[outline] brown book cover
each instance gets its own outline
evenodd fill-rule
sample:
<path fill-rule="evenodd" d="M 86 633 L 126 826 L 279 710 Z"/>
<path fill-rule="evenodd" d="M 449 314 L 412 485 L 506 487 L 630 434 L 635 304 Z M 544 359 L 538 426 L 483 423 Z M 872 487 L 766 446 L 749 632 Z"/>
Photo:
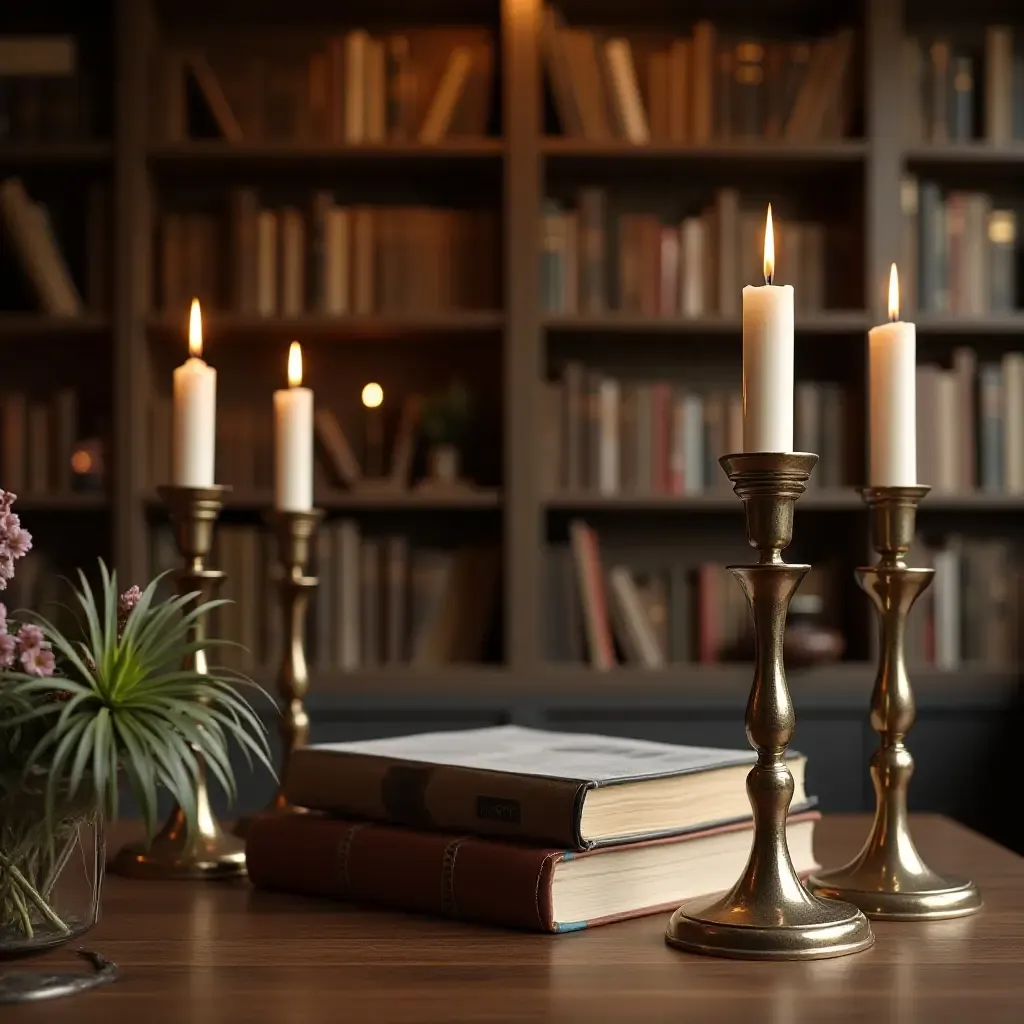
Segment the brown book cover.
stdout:
<path fill-rule="evenodd" d="M 334 819 L 314 814 L 260 815 L 253 823 L 247 841 L 248 876 L 257 887 L 319 897 L 361 900 L 398 909 L 540 932 L 566 932 L 673 909 L 686 899 L 727 888 L 741 871 L 748 855 L 750 826 L 745 822 L 697 830 L 686 836 L 581 853 L 550 848 L 538 848 L 453 834 L 420 832 L 397 827 Z M 787 830 L 795 869 L 803 876 L 815 870 L 811 840 L 818 813 L 806 812 L 789 818 Z M 596 896 L 582 902 L 555 882 L 573 872 L 590 873 L 591 865 L 578 863 L 591 856 L 608 860 L 609 873 Z M 607 908 L 588 919 L 559 919 L 559 912 L 586 906 Z M 657 884 L 640 883 L 642 868 L 660 868 Z M 556 892 L 564 907 L 556 906 Z"/>
<path fill-rule="evenodd" d="M 509 725 L 342 743 L 311 745 L 293 753 L 284 782 L 285 797 L 294 805 L 360 819 L 364 818 L 438 831 L 459 831 L 580 849 L 638 841 L 746 818 L 750 812 L 743 782 L 754 759 L 751 751 L 683 746 L 617 737 L 557 732 Z M 806 802 L 804 782 L 805 757 L 792 751 L 787 756 L 794 779 L 794 807 Z"/>

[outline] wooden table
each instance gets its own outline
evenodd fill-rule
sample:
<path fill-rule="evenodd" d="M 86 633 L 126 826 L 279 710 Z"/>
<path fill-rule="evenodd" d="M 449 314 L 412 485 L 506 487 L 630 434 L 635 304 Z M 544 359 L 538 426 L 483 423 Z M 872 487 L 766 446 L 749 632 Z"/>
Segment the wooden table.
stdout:
<path fill-rule="evenodd" d="M 743 963 L 673 953 L 663 942 L 666 915 L 560 936 L 529 935 L 251 891 L 246 883 L 144 883 L 111 878 L 104 897 L 104 921 L 89 935 L 87 945 L 120 963 L 124 976 L 112 986 L 64 1000 L 2 1010 L 3 1023 L 72 1021 L 76 1024 L 223 1024 L 234 1021 L 309 1024 L 320 1019 L 355 1024 L 482 1021 L 655 1021 L 760 1024 L 818 1024 L 822 1022 L 971 1022 L 992 1024 L 1024 1022 L 1024 859 L 945 819 L 924 816 L 915 820 L 915 838 L 934 868 L 969 874 L 980 884 L 987 905 L 979 916 L 928 924 L 877 924 L 875 948 L 859 955 L 808 963 Z M 831 864 L 855 852 L 869 822 L 862 815 L 824 819 L 817 839 L 819 859 Z M 67 967 L 74 960 L 64 951 L 48 958 Z"/>

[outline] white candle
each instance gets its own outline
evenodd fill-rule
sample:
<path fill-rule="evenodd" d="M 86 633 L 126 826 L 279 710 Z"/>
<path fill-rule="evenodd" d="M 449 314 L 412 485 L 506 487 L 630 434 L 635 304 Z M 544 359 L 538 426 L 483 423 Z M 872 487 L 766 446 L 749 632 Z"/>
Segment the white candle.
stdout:
<path fill-rule="evenodd" d="M 743 342 L 743 445 L 745 452 L 790 452 L 793 448 L 794 394 L 794 293 L 791 285 L 777 286 L 771 283 L 774 272 L 774 241 L 770 204 L 766 222 L 764 250 L 765 286 L 744 286 L 742 320 Z"/>
<path fill-rule="evenodd" d="M 202 332 L 201 315 L 198 300 L 194 299 L 191 306 L 189 328 L 189 344 L 190 358 L 173 372 L 172 483 L 178 486 L 207 487 L 214 485 L 215 434 L 216 430 L 216 371 L 202 360 Z"/>
<path fill-rule="evenodd" d="M 894 263 L 890 271 L 889 302 L 890 322 L 873 328 L 869 333 L 869 430 L 870 451 L 869 484 L 873 486 L 915 486 L 917 482 L 916 424 L 916 328 L 914 323 L 899 321 L 899 301 L 897 269 Z"/>
<path fill-rule="evenodd" d="M 302 387 L 302 367 L 301 350 L 298 342 L 291 342 L 288 360 L 288 388 L 275 391 L 273 398 L 275 426 L 275 507 L 282 511 L 309 511 L 313 506 L 313 434 L 314 412 L 313 393 L 311 389 Z"/>

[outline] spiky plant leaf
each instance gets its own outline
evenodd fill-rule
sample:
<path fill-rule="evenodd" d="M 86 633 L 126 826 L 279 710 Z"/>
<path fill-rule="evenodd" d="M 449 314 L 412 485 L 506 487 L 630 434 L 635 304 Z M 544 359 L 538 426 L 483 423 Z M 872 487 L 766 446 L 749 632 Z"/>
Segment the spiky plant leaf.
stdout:
<path fill-rule="evenodd" d="M 124 623 L 119 623 L 117 575 L 100 562 L 100 585 L 96 591 L 82 572 L 73 591 L 83 636 L 72 640 L 44 616 L 31 615 L 58 657 L 64 675 L 42 678 L 7 672 L 0 687 L 0 739 L 24 729 L 34 743 L 18 742 L 22 771 L 46 774 L 46 811 L 51 815 L 60 798 L 72 798 L 85 786 L 110 818 L 117 817 L 119 775 L 123 775 L 145 819 L 148 835 L 155 833 L 158 788 L 166 787 L 182 808 L 190 827 L 197 826 L 197 787 L 200 758 L 232 798 L 237 790 L 227 748 L 234 741 L 250 762 L 257 760 L 273 772 L 265 726 L 238 687 L 248 685 L 264 693 L 246 677 L 212 667 L 204 674 L 184 665 L 222 641 L 196 638 L 195 629 L 222 601 L 199 602 L 197 593 L 156 601 L 159 578 L 149 583 Z"/>

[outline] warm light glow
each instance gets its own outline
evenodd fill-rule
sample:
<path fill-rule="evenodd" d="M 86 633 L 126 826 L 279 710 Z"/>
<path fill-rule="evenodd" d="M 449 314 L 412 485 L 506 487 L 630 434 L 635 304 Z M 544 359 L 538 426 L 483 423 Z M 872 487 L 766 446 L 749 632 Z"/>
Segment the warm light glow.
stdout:
<path fill-rule="evenodd" d="M 290 346 L 289 352 L 287 369 L 288 381 L 290 387 L 299 387 L 302 383 L 303 372 L 301 348 L 297 341 L 293 341 Z"/>
<path fill-rule="evenodd" d="M 769 202 L 767 213 L 764 247 L 763 268 L 766 283 L 771 283 L 774 274 L 775 260 L 775 252 L 773 227 L 771 206 Z"/>
<path fill-rule="evenodd" d="M 189 323 L 189 352 L 191 356 L 201 358 L 203 349 L 202 328 L 202 321 L 199 300 L 194 298 L 191 305 Z"/>
<path fill-rule="evenodd" d="M 361 397 L 363 405 L 368 408 L 377 408 L 382 404 L 383 398 L 383 391 L 381 386 L 377 383 L 372 382 L 365 385 L 362 390 Z"/>
<path fill-rule="evenodd" d="M 85 449 L 78 449 L 71 455 L 71 467 L 73 472 L 80 475 L 85 474 L 90 472 L 92 468 L 92 458 L 89 452 Z"/>
<path fill-rule="evenodd" d="M 899 320 L 899 293 L 898 276 L 896 264 L 892 263 L 890 273 L 888 299 L 888 311 L 890 320 L 894 322 Z"/>

